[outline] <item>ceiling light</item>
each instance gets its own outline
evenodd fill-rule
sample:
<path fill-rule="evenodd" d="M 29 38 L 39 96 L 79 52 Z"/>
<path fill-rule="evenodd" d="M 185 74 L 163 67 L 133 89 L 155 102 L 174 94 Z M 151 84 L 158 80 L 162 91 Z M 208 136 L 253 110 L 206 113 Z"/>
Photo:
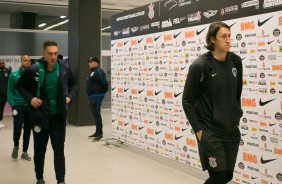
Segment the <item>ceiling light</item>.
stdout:
<path fill-rule="evenodd" d="M 100 30 L 103 31 L 107 29 L 110 29 L 112 27 L 110 26 L 106 27 L 105 27 Z"/>
<path fill-rule="evenodd" d="M 62 17 L 62 19 L 67 17 L 65 16 L 60 16 L 61 19 Z"/>
<path fill-rule="evenodd" d="M 42 23 L 37 26 L 39 27 L 43 27 L 47 24 L 46 23 Z"/>

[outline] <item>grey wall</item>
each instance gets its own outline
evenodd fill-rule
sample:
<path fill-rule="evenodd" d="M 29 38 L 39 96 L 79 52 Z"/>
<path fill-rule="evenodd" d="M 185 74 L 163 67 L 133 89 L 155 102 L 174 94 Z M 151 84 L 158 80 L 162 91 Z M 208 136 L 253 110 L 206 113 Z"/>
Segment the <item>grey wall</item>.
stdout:
<path fill-rule="evenodd" d="M 37 56 L 41 55 L 43 42 L 49 40 L 53 40 L 57 42 L 59 47 L 59 53 L 65 56 L 68 55 L 68 34 L 64 33 L 55 33 L 33 32 L 16 32 L 4 31 L 0 31 L 0 38 L 1 42 L 0 47 L 0 55 L 20 55 L 27 54 L 33 56 Z"/>
<path fill-rule="evenodd" d="M 10 28 L 10 14 L 0 13 L 0 28 Z"/>

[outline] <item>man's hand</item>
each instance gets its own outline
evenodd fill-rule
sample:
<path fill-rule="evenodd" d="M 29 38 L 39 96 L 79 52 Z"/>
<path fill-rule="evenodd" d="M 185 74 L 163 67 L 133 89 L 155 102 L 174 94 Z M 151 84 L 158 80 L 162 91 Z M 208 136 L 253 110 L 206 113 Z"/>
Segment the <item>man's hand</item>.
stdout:
<path fill-rule="evenodd" d="M 69 104 L 71 100 L 69 97 L 66 97 L 66 103 Z"/>
<path fill-rule="evenodd" d="M 36 97 L 33 97 L 30 103 L 30 104 L 36 109 L 41 106 L 43 101 L 40 99 Z"/>
<path fill-rule="evenodd" d="M 201 130 L 195 134 L 197 135 L 199 141 L 201 141 L 202 135 L 202 130 Z"/>

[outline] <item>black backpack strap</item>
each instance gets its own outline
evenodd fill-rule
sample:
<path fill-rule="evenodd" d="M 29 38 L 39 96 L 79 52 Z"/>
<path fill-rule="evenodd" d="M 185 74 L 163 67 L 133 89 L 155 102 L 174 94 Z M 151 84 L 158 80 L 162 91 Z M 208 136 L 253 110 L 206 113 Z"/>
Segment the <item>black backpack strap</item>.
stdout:
<path fill-rule="evenodd" d="M 242 61 L 240 57 L 232 52 L 230 52 L 230 57 L 233 62 L 234 65 L 237 71 L 238 80 L 237 83 L 237 100 L 241 105 L 241 99 L 240 101 L 242 90 L 243 80 L 242 75 L 243 71 L 242 70 Z"/>

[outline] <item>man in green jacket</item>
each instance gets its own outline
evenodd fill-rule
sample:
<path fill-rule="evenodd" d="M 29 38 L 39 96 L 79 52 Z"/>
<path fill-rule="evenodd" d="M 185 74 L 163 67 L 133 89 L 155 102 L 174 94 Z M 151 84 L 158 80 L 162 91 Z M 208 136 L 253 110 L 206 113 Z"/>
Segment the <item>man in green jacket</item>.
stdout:
<path fill-rule="evenodd" d="M 16 160 L 18 158 L 19 142 L 21 135 L 22 128 L 24 129 L 23 136 L 23 148 L 21 158 L 24 160 L 30 161 L 31 159 L 28 154 L 27 151 L 29 143 L 31 131 L 31 124 L 29 119 L 30 107 L 29 103 L 19 94 L 15 87 L 18 80 L 24 70 L 30 66 L 30 62 L 31 60 L 29 56 L 24 54 L 21 58 L 21 65 L 19 69 L 11 73 L 9 77 L 8 82 L 7 94 L 8 102 L 12 108 L 13 122 L 14 125 L 13 134 L 14 147 L 12 153 L 12 159 Z"/>

